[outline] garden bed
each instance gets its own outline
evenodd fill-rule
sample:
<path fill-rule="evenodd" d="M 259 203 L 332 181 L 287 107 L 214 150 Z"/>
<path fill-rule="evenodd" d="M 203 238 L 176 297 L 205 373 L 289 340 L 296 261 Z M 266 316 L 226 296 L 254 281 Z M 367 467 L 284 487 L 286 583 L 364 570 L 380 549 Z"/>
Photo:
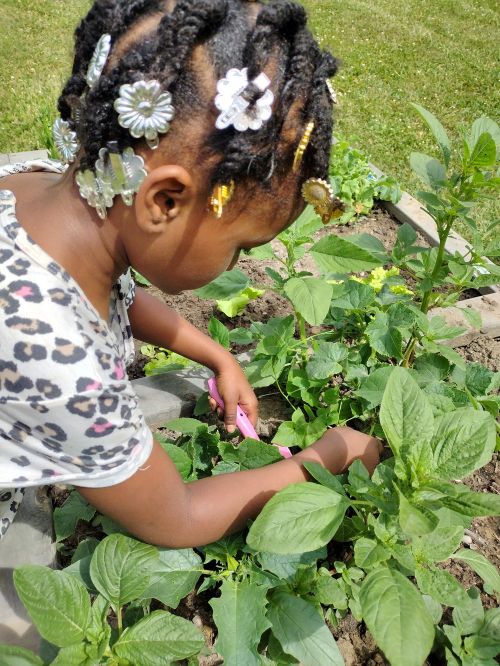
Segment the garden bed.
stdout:
<path fill-rule="evenodd" d="M 290 302 L 285 298 L 271 291 L 266 291 L 263 296 L 249 303 L 241 315 L 231 318 L 217 311 L 213 301 L 202 300 L 193 292 L 184 292 L 178 295 L 168 295 L 154 287 L 149 287 L 148 291 L 174 309 L 196 327 L 206 333 L 210 318 L 215 315 L 229 328 L 247 327 L 253 322 L 264 322 L 273 317 L 284 317 L 292 312 Z M 315 242 L 326 235 L 334 233 L 340 236 L 346 236 L 354 234 L 371 234 L 380 240 L 386 248 L 392 248 L 396 240 L 398 228 L 402 225 L 381 204 L 377 204 L 367 216 L 361 218 L 355 223 L 335 226 L 329 225 L 315 234 L 314 238 Z M 266 266 L 277 270 L 280 266 L 276 260 L 256 260 L 249 257 L 241 256 L 238 265 L 250 278 L 253 285 L 270 287 L 272 282 L 265 270 Z M 130 379 L 136 379 L 144 376 L 144 366 L 150 359 L 141 353 L 142 341 L 136 341 L 136 358 L 128 370 Z M 317 273 L 317 270 L 311 258 L 307 255 L 300 265 L 302 269 Z M 461 300 L 477 297 L 480 295 L 478 291 L 470 289 L 461 294 Z M 417 233 L 417 244 L 428 247 L 429 243 L 422 234 Z M 247 351 L 247 347 L 236 346 L 232 347 L 235 353 Z M 412 281 L 408 275 L 404 275 L 410 286 Z M 274 241 L 273 246 L 278 246 Z"/>

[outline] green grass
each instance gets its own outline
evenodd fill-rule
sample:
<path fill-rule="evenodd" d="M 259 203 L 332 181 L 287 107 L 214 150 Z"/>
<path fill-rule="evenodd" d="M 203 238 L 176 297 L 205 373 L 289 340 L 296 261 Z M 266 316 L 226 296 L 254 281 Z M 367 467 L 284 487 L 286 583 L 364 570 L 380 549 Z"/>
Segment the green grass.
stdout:
<path fill-rule="evenodd" d="M 434 152 L 435 145 L 425 124 L 411 106 L 411 102 L 419 103 L 439 118 L 447 130 L 452 141 L 459 142 L 463 132 L 478 116 L 487 115 L 497 121 L 500 104 L 498 45 L 500 38 L 500 15 L 497 0 L 346 0 L 302 0 L 308 10 L 314 31 L 324 48 L 328 48 L 344 63 L 333 82 L 339 97 L 336 131 L 366 153 L 372 162 L 384 171 L 397 177 L 408 191 L 413 193 L 421 187 L 409 168 L 410 151 Z M 489 202 L 475 215 L 480 225 L 500 215 L 499 202 Z"/>
<path fill-rule="evenodd" d="M 500 38 L 500 14 L 496 0 L 318 0 L 302 0 L 309 12 L 313 29 L 323 46 L 330 48 L 344 63 L 334 83 L 340 97 L 337 112 L 337 133 L 365 152 L 373 163 L 384 171 L 397 177 L 410 192 L 416 192 L 418 185 L 407 164 L 411 150 L 433 151 L 433 143 L 424 124 L 410 106 L 410 102 L 417 102 L 433 112 L 443 123 L 455 142 L 476 117 L 485 114 L 495 119 L 500 107 L 500 88 L 498 84 L 498 42 Z M 46 125 L 54 118 L 56 98 L 69 71 L 73 29 L 90 4 L 90 0 L 0 0 L 0 91 L 0 152 L 37 149 L 47 145 Z M 482 209 L 478 217 L 480 224 L 499 215 L 499 206 L 492 203 Z"/>

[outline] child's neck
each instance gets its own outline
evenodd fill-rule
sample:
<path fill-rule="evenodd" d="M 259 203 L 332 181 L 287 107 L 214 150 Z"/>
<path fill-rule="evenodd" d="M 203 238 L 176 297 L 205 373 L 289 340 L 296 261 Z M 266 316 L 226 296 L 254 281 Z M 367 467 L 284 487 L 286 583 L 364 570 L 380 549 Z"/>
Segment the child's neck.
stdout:
<path fill-rule="evenodd" d="M 12 190 L 16 197 L 16 214 L 19 222 L 34 241 L 57 262 L 64 267 L 77 282 L 103 319 L 107 320 L 109 311 L 109 295 L 113 284 L 126 267 L 126 263 L 119 239 L 117 226 L 109 220 L 100 220 L 96 212 L 88 206 L 80 196 L 71 174 L 60 175 L 46 172 L 35 172 L 11 176 L 2 180 L 1 187 Z"/>

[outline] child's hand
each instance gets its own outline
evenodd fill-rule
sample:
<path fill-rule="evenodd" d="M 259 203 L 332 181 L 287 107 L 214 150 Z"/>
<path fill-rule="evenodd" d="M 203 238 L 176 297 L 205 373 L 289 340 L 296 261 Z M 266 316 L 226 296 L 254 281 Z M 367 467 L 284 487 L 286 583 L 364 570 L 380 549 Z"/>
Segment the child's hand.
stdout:
<path fill-rule="evenodd" d="M 216 385 L 219 393 L 224 402 L 225 406 L 223 417 L 225 426 L 228 432 L 231 433 L 235 430 L 237 406 L 239 404 L 248 417 L 253 426 L 256 425 L 258 413 L 258 402 L 254 392 L 247 379 L 243 371 L 236 361 L 232 361 L 228 366 L 219 371 L 215 371 Z M 216 409 L 221 417 L 222 415 L 222 409 L 218 408 L 215 400 L 209 397 L 209 402 L 212 410 Z"/>

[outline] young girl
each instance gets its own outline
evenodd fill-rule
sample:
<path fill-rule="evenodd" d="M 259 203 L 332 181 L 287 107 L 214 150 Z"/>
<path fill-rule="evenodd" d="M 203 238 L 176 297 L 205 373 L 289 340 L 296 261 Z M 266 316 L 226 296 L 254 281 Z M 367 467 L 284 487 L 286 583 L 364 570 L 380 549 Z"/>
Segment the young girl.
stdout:
<path fill-rule="evenodd" d="M 321 50 L 308 31 L 303 7 L 287 0 L 262 3 L 239 0 L 97 0 L 77 30 L 73 71 L 58 102 L 60 117 L 54 125 L 55 141 L 69 168 L 48 160 L 3 168 L 0 195 L 0 506 L 3 510 L 1 534 L 5 533 L 25 487 L 57 482 L 74 484 L 84 498 L 139 538 L 159 546 L 182 547 L 206 544 L 243 527 L 279 488 L 308 479 L 302 462 L 315 460 L 337 474 L 359 457 L 371 471 L 379 458 L 376 440 L 346 427 L 330 430 L 322 439 L 294 457 L 260 469 L 217 476 L 186 484 L 147 426 L 124 368 L 133 356 L 132 336 L 175 351 L 212 369 L 226 406 L 224 418 L 227 429 L 233 432 L 238 402 L 255 425 L 258 401 L 234 357 L 144 290 L 135 289 L 128 270 L 132 266 L 167 294 L 200 287 L 234 265 L 240 251 L 266 243 L 294 221 L 306 205 L 301 191 L 327 221 L 333 198 L 326 183 L 332 132 L 332 103 L 328 80 L 336 71 L 336 59 Z"/>

